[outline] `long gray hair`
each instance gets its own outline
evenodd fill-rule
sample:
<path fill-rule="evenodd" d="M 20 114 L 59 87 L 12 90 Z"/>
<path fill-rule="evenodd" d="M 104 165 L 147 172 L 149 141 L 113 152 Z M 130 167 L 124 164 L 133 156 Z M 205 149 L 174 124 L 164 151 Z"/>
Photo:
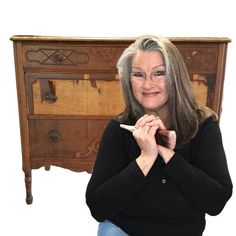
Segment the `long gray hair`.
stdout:
<path fill-rule="evenodd" d="M 168 101 L 171 129 L 176 131 L 178 144 L 182 144 L 187 142 L 195 136 L 200 123 L 208 117 L 214 115 L 216 119 L 215 113 L 211 110 L 209 108 L 201 107 L 197 104 L 196 99 L 191 84 L 187 69 L 182 57 L 174 44 L 166 38 L 154 36 L 141 36 L 124 51 L 118 61 L 117 66 L 126 108 L 125 111 L 118 116 L 118 120 L 121 122 L 129 122 L 130 117 L 135 120 L 136 120 L 145 114 L 143 107 L 137 101 L 133 94 L 130 80 L 130 76 L 133 57 L 139 51 L 143 51 L 148 52 L 157 51 L 161 52 L 164 59 L 166 70 L 166 75 L 168 91 Z"/>

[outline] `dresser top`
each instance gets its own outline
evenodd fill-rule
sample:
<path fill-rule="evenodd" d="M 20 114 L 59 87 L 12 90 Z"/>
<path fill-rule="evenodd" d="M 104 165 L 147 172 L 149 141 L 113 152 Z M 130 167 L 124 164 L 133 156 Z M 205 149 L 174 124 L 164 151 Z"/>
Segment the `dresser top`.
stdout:
<path fill-rule="evenodd" d="M 99 42 L 127 42 L 131 42 L 135 40 L 136 39 L 135 37 L 131 38 L 125 37 L 77 37 L 72 37 L 66 36 L 68 37 L 56 36 L 46 36 L 26 35 L 15 35 L 10 38 L 13 41 L 35 41 L 35 42 L 39 41 L 64 42 L 78 42 L 76 41 L 85 42 L 92 42 L 90 41 Z M 173 42 L 197 42 L 202 43 L 206 42 L 219 43 L 226 43 L 231 42 L 231 39 L 227 37 L 166 37 L 169 39 Z"/>

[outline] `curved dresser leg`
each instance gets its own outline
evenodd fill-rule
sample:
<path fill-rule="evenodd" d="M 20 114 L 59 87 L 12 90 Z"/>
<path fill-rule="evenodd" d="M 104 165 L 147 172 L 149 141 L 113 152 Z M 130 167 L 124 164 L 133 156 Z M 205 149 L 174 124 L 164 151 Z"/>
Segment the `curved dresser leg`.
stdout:
<path fill-rule="evenodd" d="M 28 204 L 32 204 L 33 200 L 32 192 L 31 188 L 32 180 L 31 175 L 31 171 L 29 172 L 25 172 L 25 178 L 26 194 L 26 203 Z"/>

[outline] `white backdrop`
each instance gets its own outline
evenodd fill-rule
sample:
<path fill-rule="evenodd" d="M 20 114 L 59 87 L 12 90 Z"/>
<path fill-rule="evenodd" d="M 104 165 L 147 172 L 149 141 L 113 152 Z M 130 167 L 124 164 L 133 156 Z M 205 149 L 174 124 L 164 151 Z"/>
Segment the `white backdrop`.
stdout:
<path fill-rule="evenodd" d="M 236 181 L 235 130 L 234 116 L 232 114 L 235 109 L 236 90 L 236 31 L 234 26 L 236 21 L 235 9 L 232 5 L 233 0 L 200 0 L 196 1 L 184 0 L 173 1 L 147 0 L 142 1 L 122 0 L 72 0 L 62 1 L 42 0 L 38 1 L 26 0 L 17 1 L 9 0 L 1 0 L 0 5 L 0 106 L 1 110 L 0 117 L 0 189 L 0 235 L 11 236 L 17 234 L 27 236 L 69 235 L 73 236 L 80 235 L 91 236 L 96 235 L 97 223 L 91 216 L 85 202 L 84 194 L 89 177 L 88 173 L 77 173 L 53 166 L 48 173 L 43 168 L 33 171 L 33 191 L 34 201 L 32 205 L 26 205 L 25 198 L 24 176 L 21 167 L 21 153 L 16 90 L 12 43 L 9 39 L 13 35 L 20 34 L 64 36 L 115 37 L 133 37 L 145 34 L 156 34 L 164 36 L 230 37 L 233 41 L 229 44 L 228 51 L 223 102 L 223 110 L 221 118 L 221 128 L 230 171 L 234 183 Z M 215 217 L 207 216 L 207 224 L 204 236 L 236 236 L 235 221 L 235 210 L 236 198 L 234 194 L 221 214 Z"/>

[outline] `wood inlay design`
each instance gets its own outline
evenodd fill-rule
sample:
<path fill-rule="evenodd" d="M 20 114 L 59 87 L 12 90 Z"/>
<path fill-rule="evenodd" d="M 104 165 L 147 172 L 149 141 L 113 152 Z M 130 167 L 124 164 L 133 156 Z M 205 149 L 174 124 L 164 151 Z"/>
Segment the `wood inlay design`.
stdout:
<path fill-rule="evenodd" d="M 82 153 L 79 151 L 78 150 L 75 154 L 75 158 L 84 158 L 89 156 L 94 153 L 97 153 L 100 141 L 100 138 L 98 138 L 94 140 L 91 145 L 87 147 L 88 151 L 86 153 Z"/>
<path fill-rule="evenodd" d="M 117 48 L 110 48 L 112 47 L 105 48 L 91 47 L 90 50 L 92 56 L 98 57 L 105 62 L 113 64 L 116 64 L 118 57 L 121 53 L 119 49 L 118 51 Z"/>
<path fill-rule="evenodd" d="M 184 47 L 185 48 L 180 47 L 179 50 L 186 64 L 189 69 L 197 67 L 203 69 L 211 70 L 216 68 L 217 64 L 218 52 L 217 48 L 213 47 L 208 48 L 204 47 L 200 47 L 194 50 L 192 48 L 188 48 Z"/>
<path fill-rule="evenodd" d="M 77 50 L 73 49 L 56 49 L 58 50 L 43 48 L 45 49 L 40 48 L 42 49 L 34 50 L 36 51 L 32 50 L 27 51 L 26 55 L 26 59 L 30 62 L 34 62 L 38 63 L 42 65 L 73 65 L 84 64 L 88 63 L 89 59 L 89 55 L 87 53 L 83 52 L 78 52 Z"/>

